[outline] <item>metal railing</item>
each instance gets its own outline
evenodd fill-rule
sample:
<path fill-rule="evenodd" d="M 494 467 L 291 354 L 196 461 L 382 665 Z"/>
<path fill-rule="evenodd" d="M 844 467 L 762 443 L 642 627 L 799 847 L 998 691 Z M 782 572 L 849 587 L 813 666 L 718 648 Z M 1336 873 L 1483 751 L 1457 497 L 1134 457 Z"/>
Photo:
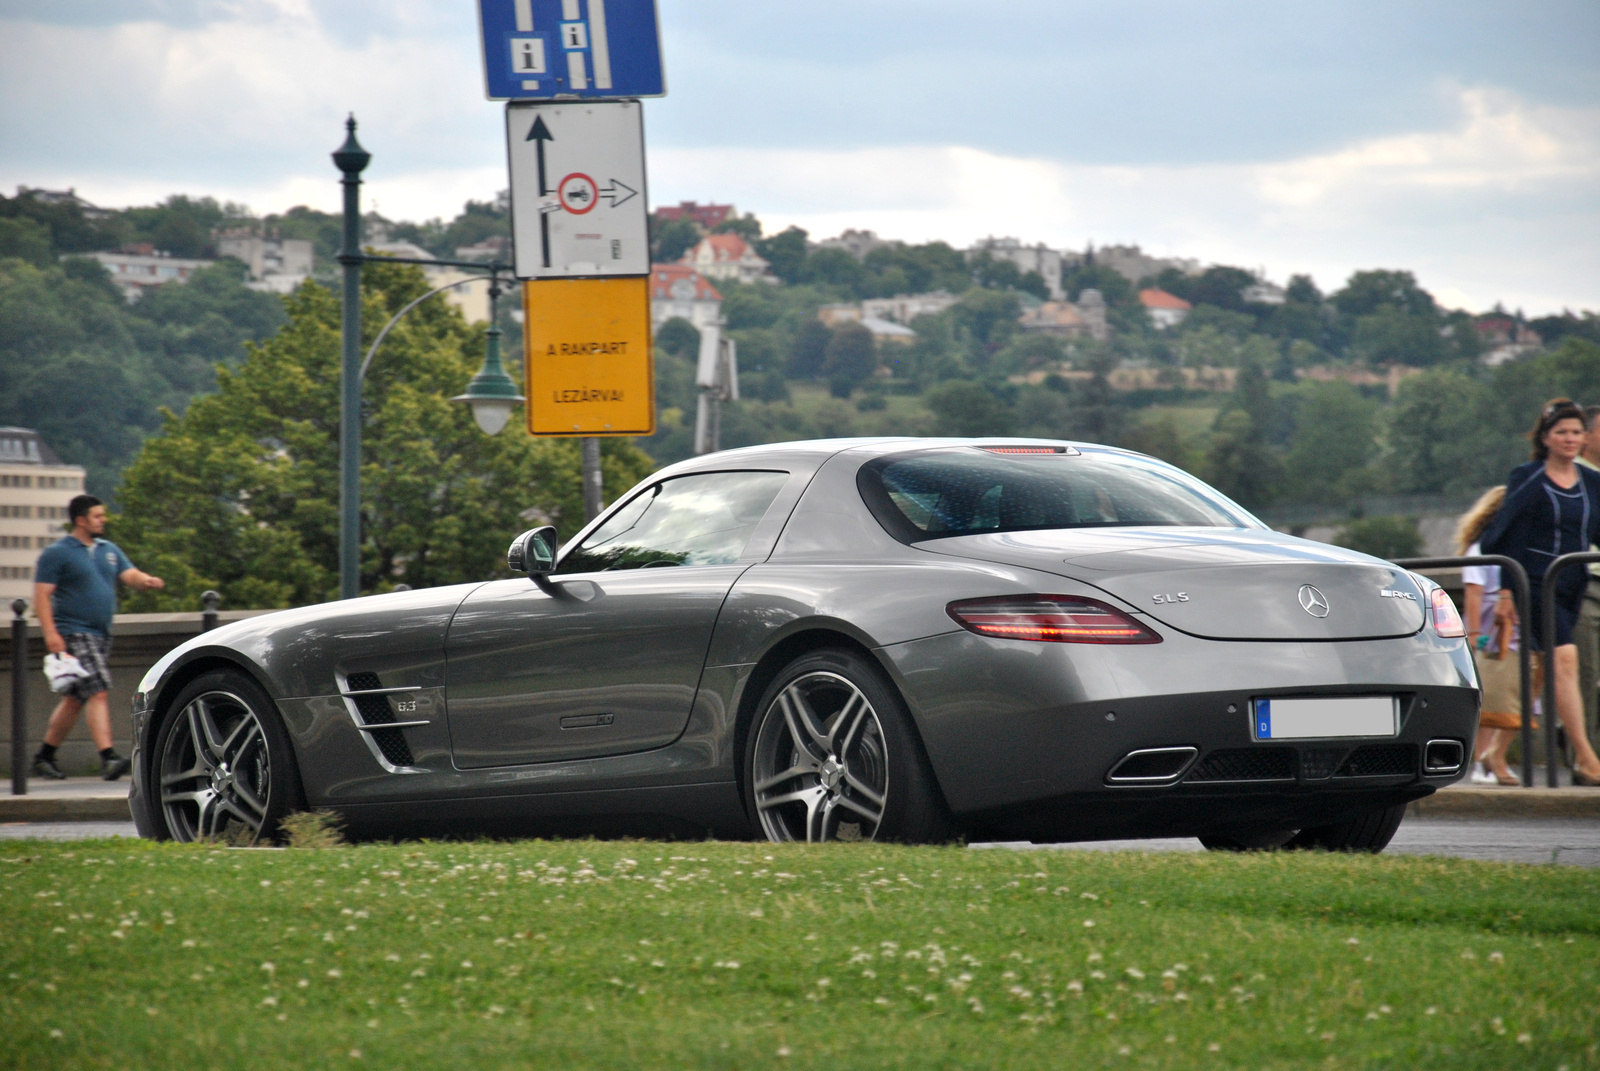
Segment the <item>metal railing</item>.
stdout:
<path fill-rule="evenodd" d="M 1518 616 L 1521 722 L 1522 787 L 1533 787 L 1534 776 L 1532 726 L 1531 663 L 1532 633 L 1530 611 L 1530 588 L 1525 569 L 1514 559 L 1501 555 L 1479 555 L 1424 558 L 1393 559 L 1393 563 L 1407 569 L 1454 568 L 1469 566 L 1498 566 L 1501 570 L 1502 589 L 1510 586 Z M 1543 705 L 1546 718 L 1544 732 L 1547 757 L 1547 778 L 1551 787 L 1555 787 L 1555 735 L 1550 720 L 1554 709 L 1553 698 L 1547 698 Z M 1546 579 L 1555 575 L 1557 567 L 1568 558 L 1579 558 L 1585 555 L 1568 555 L 1554 563 Z M 1546 695 L 1553 697 L 1553 674 L 1546 672 Z M 1547 591 L 1543 601 L 1545 611 L 1554 613 Z M 1544 636 L 1553 637 L 1553 624 L 1545 626 Z M 1592 560 L 1600 560 L 1600 555 L 1591 555 Z M 1551 664 L 1547 655 L 1545 665 Z"/>
<path fill-rule="evenodd" d="M 1555 593 L 1560 574 L 1570 567 L 1600 562 L 1600 552 L 1576 552 L 1557 557 L 1548 568 L 1544 576 L 1541 591 L 1541 634 L 1544 638 L 1544 655 L 1543 710 L 1547 719 L 1545 731 L 1547 762 L 1547 787 L 1557 788 L 1556 761 L 1556 735 L 1557 718 L 1555 674 L 1553 670 L 1556 629 L 1555 617 L 1556 609 Z M 1580 716 L 1580 725 L 1585 724 Z"/>

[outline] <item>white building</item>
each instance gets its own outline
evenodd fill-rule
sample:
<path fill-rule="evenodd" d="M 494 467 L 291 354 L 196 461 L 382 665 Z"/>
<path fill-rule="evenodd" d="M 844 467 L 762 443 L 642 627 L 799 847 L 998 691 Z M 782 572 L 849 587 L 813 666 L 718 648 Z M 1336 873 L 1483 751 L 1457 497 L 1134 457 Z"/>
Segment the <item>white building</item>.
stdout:
<path fill-rule="evenodd" d="M 998 238 L 992 236 L 978 242 L 966 251 L 966 257 L 970 261 L 985 253 L 996 260 L 1005 260 L 1014 263 L 1022 273 L 1037 272 L 1043 279 L 1053 300 L 1060 300 L 1065 296 L 1062 286 L 1062 256 L 1058 251 L 1050 249 L 1041 243 L 1033 246 L 1026 246 L 1018 239 L 1010 237 Z"/>
<path fill-rule="evenodd" d="M 1091 263 L 1112 269 L 1132 282 L 1138 282 L 1170 268 L 1187 275 L 1198 275 L 1202 269 L 1199 261 L 1192 258 L 1163 258 L 1151 256 L 1143 252 L 1139 245 L 1113 245 L 1096 248 L 1091 245 L 1082 252 L 1069 251 L 1062 253 L 1064 264 L 1069 268 Z"/>
<path fill-rule="evenodd" d="M 469 272 L 445 265 L 435 266 L 422 265 L 422 270 L 431 287 L 438 287 L 453 283 L 463 284 L 442 292 L 445 299 L 458 308 L 470 323 L 487 322 L 490 316 L 487 277 L 475 272 Z M 377 232 L 375 239 L 365 243 L 366 249 L 375 254 L 417 260 L 431 261 L 437 259 L 432 253 L 413 242 L 388 238 L 386 229 L 374 228 Z"/>
<path fill-rule="evenodd" d="M 960 299 L 942 290 L 916 295 L 898 295 L 892 298 L 868 299 L 861 303 L 862 315 L 896 322 L 905 325 L 910 325 L 918 316 L 938 314 L 948 309 Z"/>
<path fill-rule="evenodd" d="M 66 533 L 67 504 L 84 490 L 84 468 L 63 464 L 33 428 L 0 427 L 0 605 L 8 606 L 13 599 L 24 598 L 32 602 L 34 569 L 40 552 Z"/>
<path fill-rule="evenodd" d="M 240 232 L 217 234 L 215 241 L 219 256 L 235 258 L 246 264 L 249 279 L 246 285 L 255 290 L 285 294 L 291 292 L 312 275 L 314 268 L 314 244 L 311 240 L 268 238 Z"/>
<path fill-rule="evenodd" d="M 684 263 L 652 265 L 650 291 L 652 328 L 658 328 L 669 319 L 680 317 L 700 329 L 720 322 L 721 295 L 699 272 Z"/>
<path fill-rule="evenodd" d="M 155 253 L 96 252 L 87 255 L 105 267 L 127 301 L 134 302 L 148 289 L 165 284 L 186 282 L 192 273 L 216 263 L 210 260 L 177 258 Z"/>
<path fill-rule="evenodd" d="M 1160 289 L 1151 288 L 1140 291 L 1139 300 L 1152 324 L 1158 330 L 1176 326 L 1186 318 L 1193 305 L 1189 302 Z"/>
<path fill-rule="evenodd" d="M 1252 303 L 1274 305 L 1281 305 L 1286 303 L 1286 289 L 1263 278 L 1258 278 L 1256 282 L 1241 291 L 1241 299 L 1247 303 Z"/>
<path fill-rule="evenodd" d="M 740 235 L 732 233 L 707 235 L 684 256 L 680 262 L 691 267 L 707 278 L 715 280 L 729 280 L 746 283 L 759 281 L 776 284 L 778 280 L 770 274 L 768 261 L 761 257 Z"/>
<path fill-rule="evenodd" d="M 844 250 L 856 259 L 861 260 L 874 249 L 903 244 L 898 242 L 879 238 L 872 230 L 847 229 L 837 237 L 822 240 L 816 244 L 818 248 L 831 248 Z"/>

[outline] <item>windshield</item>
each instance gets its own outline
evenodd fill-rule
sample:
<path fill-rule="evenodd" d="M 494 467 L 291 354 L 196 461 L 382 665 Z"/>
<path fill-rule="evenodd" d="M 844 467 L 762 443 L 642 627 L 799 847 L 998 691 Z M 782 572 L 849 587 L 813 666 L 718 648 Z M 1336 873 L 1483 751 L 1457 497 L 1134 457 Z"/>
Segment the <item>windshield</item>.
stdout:
<path fill-rule="evenodd" d="M 1088 450 L 1057 453 L 999 454 L 972 446 L 878 459 L 864 466 L 858 475 L 858 485 L 869 508 L 890 533 L 903 542 L 976 534 L 1047 529 L 1130 526 L 1261 527 L 1259 522 L 1216 490 L 1172 466 L 1136 455 Z"/>

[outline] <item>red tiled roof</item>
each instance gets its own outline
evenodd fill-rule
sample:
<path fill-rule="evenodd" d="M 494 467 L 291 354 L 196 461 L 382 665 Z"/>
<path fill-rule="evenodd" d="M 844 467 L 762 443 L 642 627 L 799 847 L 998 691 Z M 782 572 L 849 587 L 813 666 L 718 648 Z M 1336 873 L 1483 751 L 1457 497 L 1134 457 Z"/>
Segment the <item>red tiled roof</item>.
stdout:
<path fill-rule="evenodd" d="M 658 300 L 684 300 L 673 293 L 673 284 L 685 278 L 695 285 L 694 300 L 707 301 L 719 301 L 723 298 L 714 287 L 688 264 L 654 264 L 651 270 L 651 298 Z"/>
<path fill-rule="evenodd" d="M 1139 298 L 1143 306 L 1149 309 L 1191 310 L 1191 303 L 1160 289 L 1151 288 L 1140 291 Z"/>

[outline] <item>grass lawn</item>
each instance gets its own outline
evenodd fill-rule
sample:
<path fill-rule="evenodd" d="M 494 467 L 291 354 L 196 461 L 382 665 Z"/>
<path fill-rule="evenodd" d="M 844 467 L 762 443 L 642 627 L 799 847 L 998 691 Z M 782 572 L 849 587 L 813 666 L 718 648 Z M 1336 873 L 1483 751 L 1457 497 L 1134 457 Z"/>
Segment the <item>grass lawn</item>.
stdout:
<path fill-rule="evenodd" d="M 321 850 L 242 850 L 115 841 L 0 845 L 1 1065 L 8 1068 L 418 1067 L 685 1068 L 817 1067 L 1528 1068 L 1600 1068 L 1600 880 L 1593 871 L 1412 858 L 1286 854 L 1246 856 L 595 841 L 383 845 Z"/>

